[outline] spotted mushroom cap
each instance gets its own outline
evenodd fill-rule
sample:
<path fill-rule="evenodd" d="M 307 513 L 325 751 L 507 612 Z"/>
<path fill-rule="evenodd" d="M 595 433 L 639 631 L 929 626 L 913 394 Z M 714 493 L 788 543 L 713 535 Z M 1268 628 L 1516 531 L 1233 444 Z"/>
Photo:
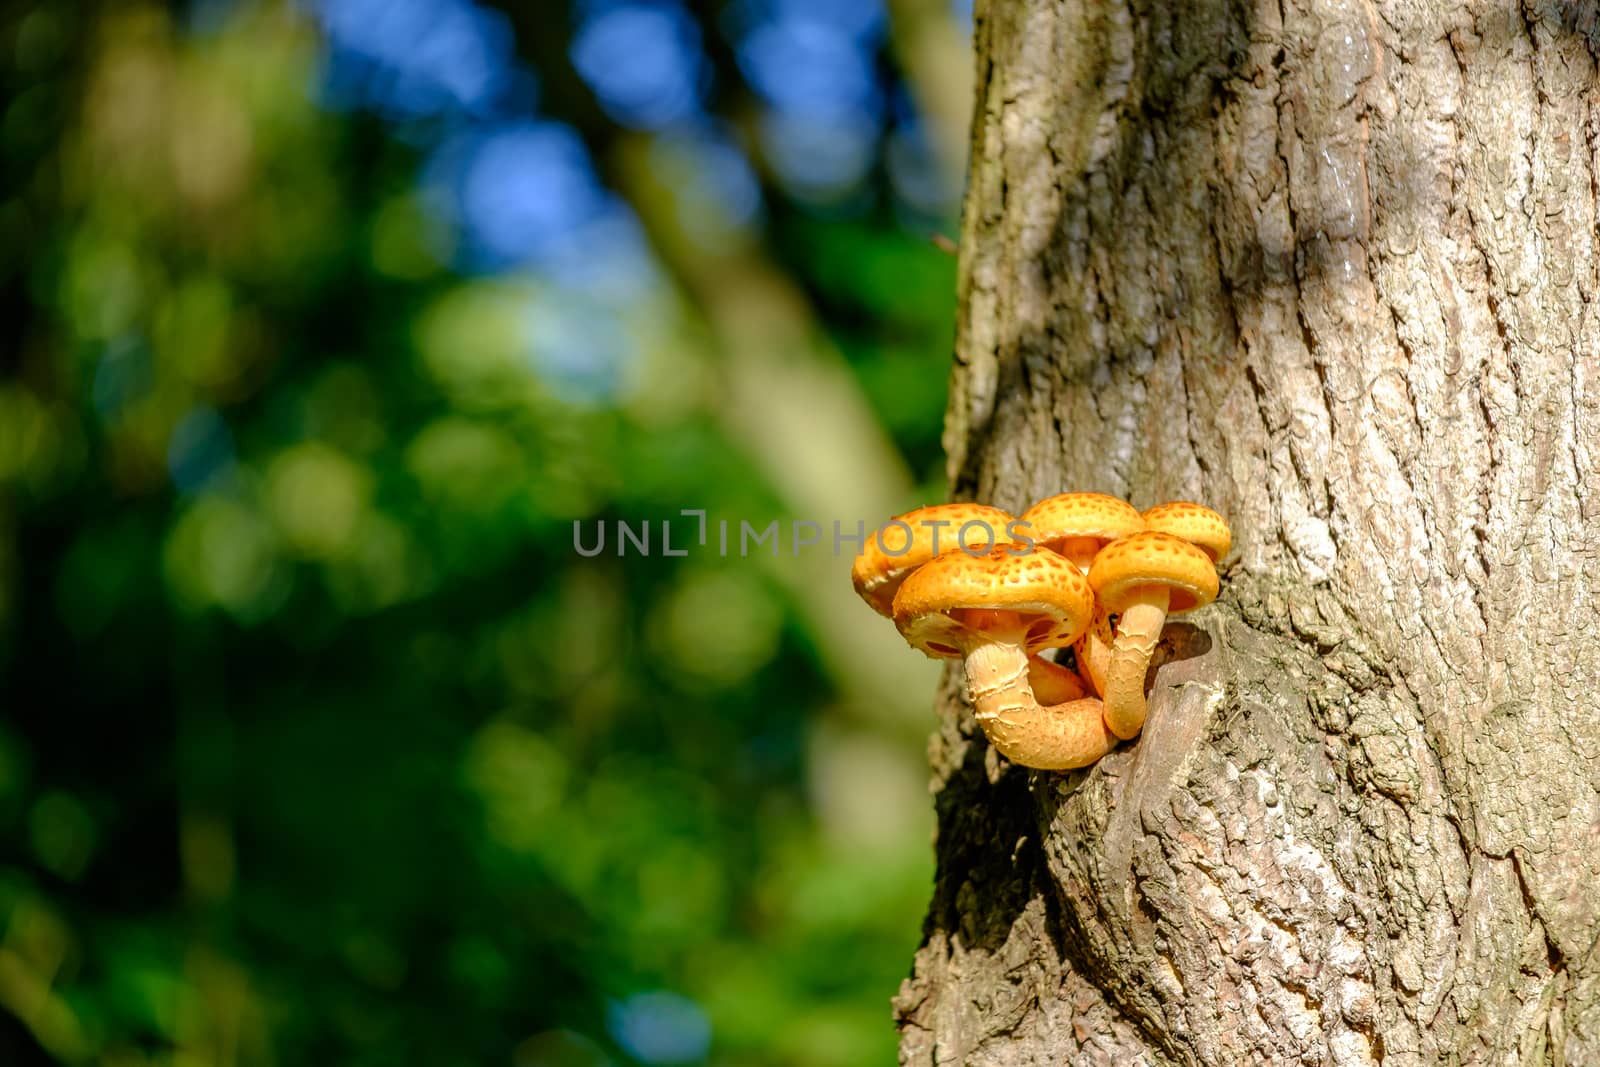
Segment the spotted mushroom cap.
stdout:
<path fill-rule="evenodd" d="M 1031 655 L 1047 648 L 1070 646 L 1088 627 L 1094 612 L 1094 596 L 1086 578 L 1074 564 L 1049 549 L 1002 543 L 983 555 L 954 552 L 936 558 L 905 579 L 894 599 L 893 613 L 897 628 L 912 646 L 935 658 L 961 656 L 965 647 L 986 632 L 1018 626 L 1025 628 L 1024 646 Z"/>
<path fill-rule="evenodd" d="M 1148 531 L 1125 537 L 1106 546 L 1096 557 L 1087 579 L 1104 609 L 1111 614 L 1119 613 L 1138 598 L 1141 587 L 1162 585 L 1168 588 L 1170 615 L 1193 610 L 1211 603 L 1218 594 L 1219 584 L 1215 566 L 1206 552 L 1185 540 L 1167 533 Z"/>
<path fill-rule="evenodd" d="M 1216 563 L 1227 554 L 1231 546 L 1231 531 L 1221 515 L 1208 507 L 1188 501 L 1174 501 L 1154 506 L 1142 513 L 1147 529 L 1171 534 L 1199 547 Z"/>
<path fill-rule="evenodd" d="M 907 576 L 934 558 L 962 547 L 961 531 L 968 523 L 980 523 L 983 529 L 971 530 L 964 540 L 976 551 L 999 542 L 1010 542 L 1006 524 L 1013 522 L 1013 516 L 1000 509 L 976 503 L 949 503 L 918 508 L 891 519 L 866 539 L 852 566 L 852 580 L 856 592 L 879 614 L 890 617 L 895 593 Z"/>
<path fill-rule="evenodd" d="M 1137 509 L 1123 500 L 1100 493 L 1072 492 L 1053 496 L 1032 505 L 1018 519 L 1029 524 L 1028 535 L 1038 544 L 1060 552 L 1066 543 L 1080 540 L 1098 542 L 1093 548 L 1147 528 Z"/>

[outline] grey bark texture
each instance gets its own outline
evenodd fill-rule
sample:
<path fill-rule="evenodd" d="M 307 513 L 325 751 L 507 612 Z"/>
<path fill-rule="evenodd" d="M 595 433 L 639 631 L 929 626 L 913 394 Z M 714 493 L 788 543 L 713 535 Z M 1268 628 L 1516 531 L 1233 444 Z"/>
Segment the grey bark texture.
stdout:
<path fill-rule="evenodd" d="M 1145 506 L 1169 499 L 1201 500 L 1228 516 L 1236 537 L 1217 605 L 1166 628 L 1144 734 L 1085 772 L 1042 774 L 1008 766 L 989 750 L 948 673 L 931 751 L 939 822 L 938 873 L 923 944 L 896 1002 L 904 1064 L 1600 1064 L 1600 293 L 1597 217 L 1600 20 L 1592 3 L 1257 0 L 979 0 L 977 108 L 961 243 L 962 308 L 946 438 L 955 495 L 1015 509 L 1063 489 L 1104 490 Z"/>

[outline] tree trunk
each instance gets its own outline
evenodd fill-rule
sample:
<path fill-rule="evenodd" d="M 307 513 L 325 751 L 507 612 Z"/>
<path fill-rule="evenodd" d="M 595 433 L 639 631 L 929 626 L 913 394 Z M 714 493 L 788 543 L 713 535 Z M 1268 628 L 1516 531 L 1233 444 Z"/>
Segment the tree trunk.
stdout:
<path fill-rule="evenodd" d="M 961 242 L 963 301 L 947 435 L 954 495 L 1015 508 L 1062 489 L 1105 490 L 1143 507 L 1172 498 L 1203 500 L 1230 519 L 1236 539 L 1216 606 L 1167 627 L 1143 735 L 1084 772 L 1038 773 L 1007 766 L 989 750 L 947 673 L 943 727 L 932 748 L 939 819 L 938 874 L 923 944 L 897 1001 L 905 1064 L 1600 1063 L 1600 495 L 1600 281 L 1596 271 L 1600 21 L 1592 4 L 1424 3 L 1407 0 L 1186 1 L 979 0 L 973 160 Z"/>

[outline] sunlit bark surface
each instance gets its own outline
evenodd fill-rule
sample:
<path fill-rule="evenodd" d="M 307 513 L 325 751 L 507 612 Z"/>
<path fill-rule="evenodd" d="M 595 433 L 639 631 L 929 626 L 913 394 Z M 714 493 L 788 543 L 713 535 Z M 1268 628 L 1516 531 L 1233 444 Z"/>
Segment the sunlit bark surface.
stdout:
<path fill-rule="evenodd" d="M 1600 616 L 1600 315 L 1596 215 L 1600 24 L 1593 4 L 1200 1 L 1175 4 L 979 0 L 973 162 L 961 241 L 963 301 L 947 435 L 955 494 L 1015 509 L 1061 489 L 1104 490 L 1145 506 L 1174 497 L 1204 501 L 1229 517 L 1236 537 L 1218 604 L 1166 627 L 1143 735 L 1087 770 L 1053 775 L 1008 767 L 986 747 L 948 674 L 933 747 L 940 866 L 922 947 L 896 1003 L 905 1064 L 1600 1063 Z"/>

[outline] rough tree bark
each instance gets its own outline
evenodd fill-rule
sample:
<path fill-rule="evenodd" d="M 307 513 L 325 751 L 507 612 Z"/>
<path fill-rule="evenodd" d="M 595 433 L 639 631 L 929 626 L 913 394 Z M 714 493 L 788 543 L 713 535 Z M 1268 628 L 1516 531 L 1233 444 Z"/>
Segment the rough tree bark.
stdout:
<path fill-rule="evenodd" d="M 954 494 L 1013 508 L 1069 487 L 1114 492 L 1143 507 L 1172 497 L 1203 500 L 1229 517 L 1237 539 L 1217 606 L 1168 628 L 1143 736 L 1082 773 L 1033 773 L 1001 764 L 975 730 L 954 674 L 945 676 L 943 727 L 931 746 L 939 817 L 938 874 L 924 941 L 897 1002 L 905 1064 L 1600 1063 L 1600 551 L 1600 279 L 1596 273 L 1600 23 L 1593 5 L 1399 0 L 995 0 L 979 2 L 973 160 L 961 242 L 963 300 L 947 437 Z"/>

